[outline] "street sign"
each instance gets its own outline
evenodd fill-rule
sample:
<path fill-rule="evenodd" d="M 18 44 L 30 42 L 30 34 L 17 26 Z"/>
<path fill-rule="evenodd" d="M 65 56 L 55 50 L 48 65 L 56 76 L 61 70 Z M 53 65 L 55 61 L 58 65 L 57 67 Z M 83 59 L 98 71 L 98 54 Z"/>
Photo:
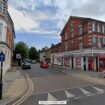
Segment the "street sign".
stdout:
<path fill-rule="evenodd" d="M 16 59 L 21 59 L 21 54 L 17 53 L 16 55 Z"/>
<path fill-rule="evenodd" d="M 0 61 L 3 62 L 5 61 L 5 54 L 1 53 L 0 54 Z"/>

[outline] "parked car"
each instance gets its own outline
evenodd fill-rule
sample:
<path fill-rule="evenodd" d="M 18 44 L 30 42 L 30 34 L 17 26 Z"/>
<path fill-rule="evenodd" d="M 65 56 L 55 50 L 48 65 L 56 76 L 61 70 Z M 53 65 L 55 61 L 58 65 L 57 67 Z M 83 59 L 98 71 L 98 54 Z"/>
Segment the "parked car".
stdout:
<path fill-rule="evenodd" d="M 31 69 L 31 67 L 30 63 L 23 61 L 22 64 L 22 69 Z"/>
<path fill-rule="evenodd" d="M 48 68 L 49 66 L 47 62 L 41 62 L 40 65 L 41 68 Z"/>

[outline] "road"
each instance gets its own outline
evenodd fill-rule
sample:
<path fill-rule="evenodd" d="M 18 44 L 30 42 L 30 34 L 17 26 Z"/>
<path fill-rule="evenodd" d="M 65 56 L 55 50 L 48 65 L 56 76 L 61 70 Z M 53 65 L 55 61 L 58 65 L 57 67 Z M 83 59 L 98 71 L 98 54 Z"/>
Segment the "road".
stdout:
<path fill-rule="evenodd" d="M 33 64 L 31 70 L 25 70 L 24 72 L 28 73 L 34 85 L 34 89 L 33 93 L 29 96 L 27 100 L 26 100 L 20 105 L 39 105 L 38 102 L 41 101 L 57 101 L 64 100 L 68 103 L 65 105 L 104 105 L 105 101 L 104 96 L 105 98 L 105 86 L 103 85 L 101 85 L 87 81 L 83 80 L 80 79 L 72 76 L 72 73 L 68 75 L 65 74 L 52 69 L 46 69 L 40 68 L 39 64 Z M 42 105 L 46 105 L 48 104 L 44 104 Z"/>

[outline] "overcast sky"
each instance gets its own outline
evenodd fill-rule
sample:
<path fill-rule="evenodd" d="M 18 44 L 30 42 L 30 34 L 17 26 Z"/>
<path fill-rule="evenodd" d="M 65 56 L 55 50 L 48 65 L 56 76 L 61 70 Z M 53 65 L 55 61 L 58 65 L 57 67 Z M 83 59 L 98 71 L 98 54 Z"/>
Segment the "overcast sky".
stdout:
<path fill-rule="evenodd" d="M 27 43 L 29 47 L 31 46 L 35 46 L 39 49 L 40 49 L 45 46 L 49 46 L 50 48 L 51 43 L 56 43 L 60 42 L 60 33 L 69 17 L 70 16 L 79 16 L 88 17 L 96 19 L 105 21 L 105 0 L 9 0 L 9 12 L 14 22 L 15 27 L 16 37 L 15 42 L 23 41 Z"/>

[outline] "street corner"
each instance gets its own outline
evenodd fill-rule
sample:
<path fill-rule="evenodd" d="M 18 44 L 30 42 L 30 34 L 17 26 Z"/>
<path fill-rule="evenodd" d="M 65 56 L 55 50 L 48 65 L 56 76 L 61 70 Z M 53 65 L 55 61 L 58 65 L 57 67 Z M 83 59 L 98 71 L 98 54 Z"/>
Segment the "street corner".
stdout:
<path fill-rule="evenodd" d="M 16 79 L 12 84 L 7 90 L 5 94 L 4 92 L 4 98 L 11 99 L 12 98 L 16 98 L 20 96 L 20 95 L 24 93 L 26 85 L 25 80 L 24 78 L 19 78 L 21 79 Z"/>

